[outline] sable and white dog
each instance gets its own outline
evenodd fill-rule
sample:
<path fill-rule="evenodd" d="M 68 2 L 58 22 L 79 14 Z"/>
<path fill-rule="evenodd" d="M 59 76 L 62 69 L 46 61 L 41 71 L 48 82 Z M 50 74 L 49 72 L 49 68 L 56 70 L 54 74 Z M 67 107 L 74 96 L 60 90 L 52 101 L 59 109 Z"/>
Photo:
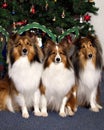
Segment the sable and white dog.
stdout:
<path fill-rule="evenodd" d="M 95 36 L 89 36 L 87 37 L 79 38 L 75 43 L 76 47 L 75 52 L 73 58 L 73 63 L 75 71 L 77 82 L 78 88 L 77 92 L 77 96 L 78 104 L 81 105 L 85 105 L 90 106 L 91 110 L 95 112 L 97 112 L 102 108 L 99 104 L 99 98 L 98 100 L 99 92 L 99 83 L 101 79 L 102 65 L 102 53 L 101 48 L 99 42 Z"/>
<path fill-rule="evenodd" d="M 21 36 L 17 34 L 15 34 L 15 35 L 11 37 L 8 43 L 8 55 L 7 59 L 8 63 L 8 74 L 12 81 L 13 82 L 16 93 L 15 96 L 15 101 L 20 107 L 22 111 L 22 117 L 27 118 L 29 117 L 28 109 L 32 107 L 34 107 L 34 114 L 39 116 L 40 114 L 39 106 L 40 98 L 40 94 L 39 87 L 41 75 L 43 70 L 43 66 L 42 62 L 43 58 L 43 54 L 41 48 L 35 43 L 34 42 L 34 38 L 31 38 L 27 35 Z"/>
<path fill-rule="evenodd" d="M 40 90 L 42 94 L 41 101 L 41 112 L 42 116 L 48 116 L 47 109 L 49 110 L 53 110 L 58 111 L 60 116 L 65 117 L 67 114 L 72 116 L 77 109 L 75 102 L 69 102 L 73 100 L 71 100 L 72 97 L 74 101 L 75 99 L 76 101 L 76 91 L 72 91 L 74 90 L 72 88 L 76 88 L 75 85 L 75 79 L 73 67 L 71 62 L 69 58 L 69 47 L 70 47 L 69 43 L 65 40 L 64 39 L 61 43 L 57 44 L 50 40 L 46 40 L 48 41 L 45 43 L 44 51 L 45 57 L 44 66 L 44 70 L 42 74 L 42 79 L 41 81 Z M 70 105 L 70 103 L 72 104 L 74 105 Z M 73 98 L 74 96 L 75 98 Z M 68 100 L 68 104 L 67 102 Z M 66 110 L 67 108 L 67 112 Z M 72 96 L 73 94 L 73 97 Z M 71 108 L 72 107 L 74 108 Z"/>

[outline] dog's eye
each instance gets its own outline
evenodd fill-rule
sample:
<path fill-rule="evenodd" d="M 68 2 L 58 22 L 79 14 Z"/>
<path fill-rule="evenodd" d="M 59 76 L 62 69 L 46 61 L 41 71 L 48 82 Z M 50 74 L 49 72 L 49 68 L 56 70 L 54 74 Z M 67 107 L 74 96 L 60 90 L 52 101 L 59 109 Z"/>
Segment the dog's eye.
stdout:
<path fill-rule="evenodd" d="M 82 44 L 81 48 L 85 48 L 84 44 L 83 46 Z"/>
<path fill-rule="evenodd" d="M 55 54 L 55 52 L 52 52 L 51 55 Z"/>
<path fill-rule="evenodd" d="M 93 44 L 90 44 L 90 48 L 92 45 Z"/>
<path fill-rule="evenodd" d="M 31 46 L 31 43 L 27 42 L 26 44 L 30 46 Z"/>
<path fill-rule="evenodd" d="M 62 53 L 61 51 L 60 54 L 64 55 L 63 51 Z"/>

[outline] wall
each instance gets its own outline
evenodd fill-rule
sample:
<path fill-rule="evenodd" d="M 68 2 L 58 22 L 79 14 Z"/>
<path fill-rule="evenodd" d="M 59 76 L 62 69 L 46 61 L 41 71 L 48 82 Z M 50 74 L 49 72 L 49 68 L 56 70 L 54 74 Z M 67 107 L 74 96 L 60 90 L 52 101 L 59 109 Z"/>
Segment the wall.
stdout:
<path fill-rule="evenodd" d="M 94 0 L 95 4 L 95 6 L 99 8 L 98 15 L 91 15 L 91 22 L 90 20 L 91 24 L 93 24 L 94 28 L 99 39 L 101 43 L 103 52 L 103 66 L 104 64 L 104 0 Z"/>

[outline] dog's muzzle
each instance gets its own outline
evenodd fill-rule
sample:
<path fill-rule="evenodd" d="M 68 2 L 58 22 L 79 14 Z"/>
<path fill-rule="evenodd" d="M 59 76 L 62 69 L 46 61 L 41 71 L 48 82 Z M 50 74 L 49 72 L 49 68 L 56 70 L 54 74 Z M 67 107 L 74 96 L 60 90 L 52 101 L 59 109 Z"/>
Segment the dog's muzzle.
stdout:
<path fill-rule="evenodd" d="M 61 57 L 55 57 L 55 63 L 60 63 L 61 61 Z"/>
<path fill-rule="evenodd" d="M 94 56 L 91 54 L 92 53 L 88 54 L 88 59 L 90 59 Z"/>
<path fill-rule="evenodd" d="M 24 56 L 28 54 L 28 50 L 25 48 L 23 49 L 22 50 L 22 55 Z"/>

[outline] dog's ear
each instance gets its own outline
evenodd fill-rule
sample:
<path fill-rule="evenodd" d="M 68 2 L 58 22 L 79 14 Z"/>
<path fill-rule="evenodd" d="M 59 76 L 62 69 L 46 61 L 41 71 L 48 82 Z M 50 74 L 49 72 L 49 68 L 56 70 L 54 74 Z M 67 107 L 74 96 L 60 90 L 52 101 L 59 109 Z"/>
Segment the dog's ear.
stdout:
<path fill-rule="evenodd" d="M 9 44 L 13 45 L 15 40 L 19 38 L 21 36 L 17 33 L 13 34 L 11 34 L 9 38 L 8 44 Z"/>
<path fill-rule="evenodd" d="M 21 36 L 19 34 L 15 33 L 16 34 L 11 34 L 8 41 L 7 46 L 7 63 L 10 63 L 10 54 L 14 44 L 15 44 L 15 40 L 19 38 Z"/>
<path fill-rule="evenodd" d="M 63 38 L 59 44 L 60 45 L 65 49 L 69 49 L 72 43 L 69 39 L 65 38 Z"/>
<path fill-rule="evenodd" d="M 37 44 L 39 45 L 38 41 L 38 37 L 35 33 L 28 31 L 25 33 L 25 37 L 26 36 L 30 38 L 32 43 Z"/>
<path fill-rule="evenodd" d="M 60 45 L 67 51 L 69 57 L 71 57 L 73 54 L 75 49 L 75 45 L 73 45 L 71 41 L 69 39 L 65 38 L 64 39 L 63 38 L 59 44 Z"/>
<path fill-rule="evenodd" d="M 37 60 L 42 63 L 44 59 L 44 55 L 42 49 L 43 48 L 41 48 L 36 44 L 33 46 L 35 47 Z"/>
<path fill-rule="evenodd" d="M 50 48 L 50 47 L 55 45 L 55 41 L 54 43 L 51 39 L 47 39 L 44 45 L 45 48 Z"/>
<path fill-rule="evenodd" d="M 92 35 L 88 34 L 87 37 L 91 42 L 92 43 L 95 48 L 96 46 L 97 52 L 98 50 L 101 54 L 102 52 L 101 43 L 100 42 L 97 35 Z"/>
<path fill-rule="evenodd" d="M 44 44 L 43 50 L 45 55 L 51 50 L 51 48 L 55 46 L 57 44 L 50 39 L 47 39 L 45 43 Z"/>

